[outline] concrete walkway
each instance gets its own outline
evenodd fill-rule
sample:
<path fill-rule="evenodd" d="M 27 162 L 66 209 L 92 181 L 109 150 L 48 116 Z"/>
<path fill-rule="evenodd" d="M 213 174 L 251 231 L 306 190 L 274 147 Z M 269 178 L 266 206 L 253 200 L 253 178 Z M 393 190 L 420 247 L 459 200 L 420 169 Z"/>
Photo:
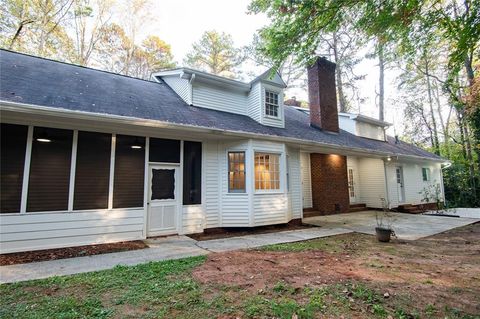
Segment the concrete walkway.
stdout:
<path fill-rule="evenodd" d="M 235 237 L 198 242 L 186 236 L 172 236 L 155 239 L 149 239 L 145 242 L 150 246 L 146 249 L 73 258 L 5 266 L 0 266 L 0 283 L 8 283 L 66 275 L 110 269 L 118 265 L 135 265 L 153 261 L 158 261 L 205 255 L 211 252 L 218 252 L 257 247 L 266 245 L 291 242 L 330 236 L 351 232 L 345 229 L 315 228 L 299 230 Z"/>
<path fill-rule="evenodd" d="M 443 217 L 428 215 L 420 215 L 400 213 L 389 213 L 392 217 L 392 226 L 399 239 L 414 240 L 433 235 L 455 228 L 478 222 L 480 219 L 474 218 L 461 218 Z M 319 216 L 306 218 L 302 221 L 305 223 L 328 228 L 342 228 L 351 230 L 356 232 L 375 235 L 376 220 L 375 215 L 383 212 L 371 211 L 357 212 L 337 215 Z"/>
<path fill-rule="evenodd" d="M 454 209 L 449 209 L 444 211 L 444 214 L 447 214 L 460 217 L 461 218 L 473 218 L 480 219 L 480 208 L 452 208 Z M 436 213 L 435 211 L 432 211 L 425 213 L 425 215 L 435 215 Z"/>

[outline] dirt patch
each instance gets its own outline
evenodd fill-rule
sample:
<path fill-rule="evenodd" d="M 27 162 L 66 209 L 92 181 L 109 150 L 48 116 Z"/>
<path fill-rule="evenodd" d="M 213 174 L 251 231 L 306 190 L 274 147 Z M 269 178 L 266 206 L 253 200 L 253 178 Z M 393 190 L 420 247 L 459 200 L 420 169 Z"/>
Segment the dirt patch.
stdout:
<path fill-rule="evenodd" d="M 307 285 L 319 285 L 336 282 L 345 279 L 351 279 L 355 277 L 352 271 L 353 264 L 348 255 L 341 255 L 337 256 L 320 251 L 313 251 L 293 253 L 254 251 L 235 251 L 237 252 L 219 253 L 209 255 L 207 262 L 193 271 L 193 276 L 202 283 L 213 283 L 240 286 L 246 289 L 254 291 L 275 285 L 279 281 L 284 281 L 294 287 L 303 287 Z M 339 264 L 343 264 L 343 268 L 334 267 Z"/>
<path fill-rule="evenodd" d="M 23 252 L 18 253 L 0 254 L 0 266 L 17 264 L 34 262 L 69 258 L 102 254 L 109 253 L 135 250 L 147 248 L 149 247 L 142 241 L 128 241 L 126 242 L 120 242 L 107 244 L 89 245 L 64 248 L 43 250 Z"/>
<path fill-rule="evenodd" d="M 199 281 L 205 284 L 238 285 L 253 293 L 273 287 L 280 282 L 284 282 L 295 288 L 310 286 L 319 286 L 348 281 L 366 284 L 382 294 L 387 293 L 391 296 L 388 302 L 409 309 L 433 309 L 435 317 L 444 315 L 442 308 L 459 309 L 467 313 L 480 313 L 480 223 L 479 223 L 416 241 L 397 241 L 387 244 L 378 243 L 373 236 L 358 234 L 347 234 L 315 240 L 330 243 L 329 253 L 322 249 L 314 249 L 303 251 L 265 251 L 251 250 L 210 254 L 206 263 L 195 269 L 192 275 Z"/>
<path fill-rule="evenodd" d="M 189 237 L 198 241 L 224 238 L 244 236 L 248 235 L 270 233 L 284 231 L 304 229 L 312 228 L 317 226 L 298 223 L 288 223 L 286 224 L 272 225 L 266 226 L 262 226 L 250 228 L 220 228 L 209 230 L 205 233 L 194 234 L 186 235 Z"/>

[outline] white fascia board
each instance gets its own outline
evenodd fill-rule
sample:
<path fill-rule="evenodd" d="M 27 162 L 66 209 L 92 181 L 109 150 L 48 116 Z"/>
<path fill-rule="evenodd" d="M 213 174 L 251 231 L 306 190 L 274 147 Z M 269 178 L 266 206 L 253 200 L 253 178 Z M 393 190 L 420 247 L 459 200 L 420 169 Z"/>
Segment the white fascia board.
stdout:
<path fill-rule="evenodd" d="M 434 159 L 413 155 L 406 155 L 389 153 L 373 150 L 367 150 L 359 148 L 345 147 L 334 144 L 322 143 L 313 141 L 309 141 L 297 138 L 262 134 L 240 131 L 236 131 L 186 124 L 180 124 L 157 120 L 145 119 L 94 112 L 76 111 L 65 109 L 7 101 L 0 101 L 0 111 L 4 110 L 13 112 L 53 116 L 63 118 L 71 118 L 85 120 L 99 121 L 108 123 L 132 125 L 147 127 L 158 128 L 175 129 L 194 132 L 200 132 L 218 135 L 247 138 L 260 139 L 277 142 L 291 143 L 297 146 L 314 147 L 320 147 L 328 149 L 332 151 L 348 151 L 360 156 L 396 157 L 415 159 L 434 162 L 447 163 L 448 161 L 444 159 Z"/>
<path fill-rule="evenodd" d="M 205 82 L 221 86 L 225 86 L 230 88 L 239 90 L 247 92 L 250 91 L 251 85 L 248 83 L 243 82 L 212 74 L 205 72 L 188 68 L 179 68 L 170 70 L 157 72 L 152 75 L 155 77 L 159 77 L 177 75 L 183 78 L 189 79 L 193 75 L 195 75 L 195 80 L 201 82 Z"/>

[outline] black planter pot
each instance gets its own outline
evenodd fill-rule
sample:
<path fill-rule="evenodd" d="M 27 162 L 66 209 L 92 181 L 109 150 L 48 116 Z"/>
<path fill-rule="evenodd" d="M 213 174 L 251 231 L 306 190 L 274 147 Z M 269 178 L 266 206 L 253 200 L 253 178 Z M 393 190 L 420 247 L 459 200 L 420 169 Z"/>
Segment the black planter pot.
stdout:
<path fill-rule="evenodd" d="M 389 242 L 391 239 L 392 230 L 388 228 L 378 227 L 375 228 L 376 232 L 376 236 L 379 242 Z"/>

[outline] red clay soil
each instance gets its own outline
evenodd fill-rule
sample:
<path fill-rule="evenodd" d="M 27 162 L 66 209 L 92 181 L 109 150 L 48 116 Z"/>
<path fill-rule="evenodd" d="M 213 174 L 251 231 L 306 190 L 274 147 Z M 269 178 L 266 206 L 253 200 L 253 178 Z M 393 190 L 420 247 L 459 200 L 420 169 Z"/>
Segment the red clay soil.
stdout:
<path fill-rule="evenodd" d="M 358 234 L 347 234 L 321 239 L 326 244 L 325 248 L 297 252 L 289 251 L 275 251 L 249 250 L 210 254 L 206 263 L 194 270 L 193 275 L 199 281 L 206 284 L 214 284 L 240 286 L 252 293 L 274 287 L 280 280 L 296 288 L 322 286 L 346 281 L 362 282 L 383 293 L 388 292 L 392 299 L 408 308 L 424 309 L 429 305 L 436 305 L 439 310 L 446 306 L 462 309 L 468 313 L 480 313 L 480 223 L 468 226 L 416 241 L 397 241 L 386 244 L 378 243 L 373 236 Z M 403 297 L 395 298 L 396 294 Z"/>
<path fill-rule="evenodd" d="M 69 258 L 102 254 L 109 253 L 135 250 L 147 248 L 148 246 L 142 241 L 132 241 L 112 243 L 107 244 L 89 245 L 55 249 L 42 250 L 4 254 L 0 254 L 0 266 L 17 264 L 34 262 Z"/>

